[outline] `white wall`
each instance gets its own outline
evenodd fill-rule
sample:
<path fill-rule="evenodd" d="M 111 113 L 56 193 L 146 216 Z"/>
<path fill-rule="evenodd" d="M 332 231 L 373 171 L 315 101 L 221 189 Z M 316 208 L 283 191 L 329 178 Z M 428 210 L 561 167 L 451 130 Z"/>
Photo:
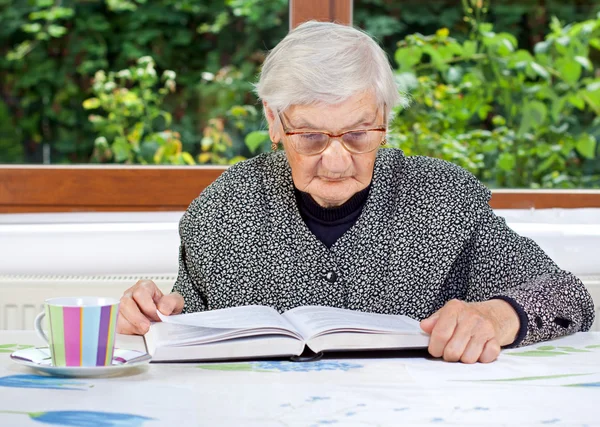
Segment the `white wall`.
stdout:
<path fill-rule="evenodd" d="M 167 293 L 176 278 L 179 238 L 177 224 L 183 212 L 160 212 L 156 213 L 79 213 L 57 214 L 0 214 L 0 329 L 30 329 L 35 315 L 41 310 L 44 299 L 55 296 L 88 295 L 102 295 L 118 297 L 139 278 L 152 278 Z M 597 305 L 597 318 L 600 310 L 600 209 L 556 210 L 529 211 L 509 210 L 497 211 L 515 231 L 536 241 L 561 267 L 578 275 L 588 287 Z M 600 321 L 593 327 L 600 331 Z"/>
<path fill-rule="evenodd" d="M 183 212 L 144 212 L 140 213 L 78 213 L 56 214 L 0 214 L 0 274 L 169 274 L 176 273 L 179 240 L 177 224 Z M 564 269 L 579 275 L 600 275 L 600 209 L 551 209 L 547 210 L 497 210 L 498 214 L 505 217 L 509 226 L 519 233 L 533 239 Z"/>

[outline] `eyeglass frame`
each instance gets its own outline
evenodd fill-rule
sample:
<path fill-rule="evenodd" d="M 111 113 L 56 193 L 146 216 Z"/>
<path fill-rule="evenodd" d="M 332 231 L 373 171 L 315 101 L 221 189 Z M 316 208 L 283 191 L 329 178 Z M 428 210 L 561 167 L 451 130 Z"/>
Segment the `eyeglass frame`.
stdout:
<path fill-rule="evenodd" d="M 310 154 L 304 154 L 302 155 L 313 156 L 321 154 L 328 148 L 333 139 L 338 139 L 345 150 L 352 154 L 366 154 L 375 151 L 378 147 L 386 145 L 387 141 L 386 139 L 387 125 L 385 124 L 375 128 L 359 129 L 352 129 L 336 135 L 329 132 L 319 130 L 309 131 L 296 131 L 288 129 L 285 122 L 283 121 L 282 117 L 286 117 L 282 113 L 278 111 L 277 114 L 285 135 L 289 136 L 305 134 L 315 134 L 313 133 L 323 134 L 328 136 L 328 140 L 323 149 L 318 152 Z M 371 150 L 363 152 L 356 152 L 349 149 L 348 148 L 342 139 L 343 135 L 354 132 L 369 132 L 372 131 L 384 132 L 381 142 Z M 383 110 L 383 117 L 385 122 L 386 116 L 386 107 L 384 103 Z M 273 142 L 272 147 L 273 151 L 277 149 L 277 144 Z M 290 144 L 295 151 L 298 152 L 294 143 Z"/>

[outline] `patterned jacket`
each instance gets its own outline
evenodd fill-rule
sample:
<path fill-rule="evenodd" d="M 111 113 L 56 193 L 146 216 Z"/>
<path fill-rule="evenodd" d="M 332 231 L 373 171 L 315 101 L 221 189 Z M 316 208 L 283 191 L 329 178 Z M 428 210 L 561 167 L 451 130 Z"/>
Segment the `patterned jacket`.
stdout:
<path fill-rule="evenodd" d="M 380 149 L 377 155 L 371 191 L 356 224 L 328 249 L 307 228 L 298 209 L 289 165 L 283 152 L 264 154 L 231 167 L 191 203 L 180 222 L 181 241 L 179 274 L 173 289 L 184 296 L 184 313 L 251 304 L 267 305 L 282 311 L 303 305 L 322 305 L 389 314 L 404 314 L 419 320 L 429 316 L 454 297 L 469 302 L 500 298 L 510 303 L 519 313 L 522 328 L 514 345 L 523 345 L 589 329 L 594 319 L 593 301 L 581 281 L 573 275 L 562 270 L 530 239 L 517 235 L 489 207 L 490 192 L 472 174 L 448 162 L 426 157 L 407 157 L 398 149 Z"/>

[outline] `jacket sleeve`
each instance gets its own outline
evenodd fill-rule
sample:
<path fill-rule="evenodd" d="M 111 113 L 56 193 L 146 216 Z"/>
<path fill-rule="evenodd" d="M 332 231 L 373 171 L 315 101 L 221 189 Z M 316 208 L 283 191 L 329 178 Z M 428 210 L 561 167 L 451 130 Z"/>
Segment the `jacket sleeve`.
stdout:
<path fill-rule="evenodd" d="M 518 313 L 520 320 L 520 330 L 516 339 L 509 347 L 521 346 L 547 340 L 577 332 L 589 330 L 594 320 L 594 305 L 591 297 L 581 281 L 571 273 L 561 270 L 533 240 L 519 235 L 509 228 L 503 218 L 498 217 L 486 203 L 480 212 L 480 219 L 463 253 L 467 257 L 462 259 L 468 266 L 468 288 L 466 294 L 466 301 L 482 301 L 492 299 L 502 299 L 509 303 Z"/>
<path fill-rule="evenodd" d="M 206 310 L 206 302 L 202 290 L 202 280 L 194 267 L 193 260 L 188 259 L 188 250 L 186 249 L 194 235 L 193 226 L 194 220 L 192 212 L 195 204 L 194 201 L 188 210 L 185 212 L 179 224 L 179 232 L 181 241 L 179 249 L 179 260 L 178 275 L 175 283 L 172 292 L 177 292 L 183 296 L 185 302 L 182 313 L 188 313 L 202 311 Z"/>

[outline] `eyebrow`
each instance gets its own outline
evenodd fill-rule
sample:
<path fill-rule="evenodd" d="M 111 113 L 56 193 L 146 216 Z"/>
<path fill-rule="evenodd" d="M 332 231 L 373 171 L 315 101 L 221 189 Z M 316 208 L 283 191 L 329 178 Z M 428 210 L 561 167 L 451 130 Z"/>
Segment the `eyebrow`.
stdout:
<path fill-rule="evenodd" d="M 355 129 L 357 126 L 365 124 L 372 124 L 378 118 L 379 109 L 377 109 L 374 116 L 369 121 L 369 116 L 363 116 L 358 120 L 349 126 L 345 127 L 345 129 Z M 322 128 L 315 126 L 301 118 L 295 127 L 289 118 L 287 118 L 288 122 L 292 127 L 294 129 L 306 129 L 319 130 L 323 130 Z"/>

